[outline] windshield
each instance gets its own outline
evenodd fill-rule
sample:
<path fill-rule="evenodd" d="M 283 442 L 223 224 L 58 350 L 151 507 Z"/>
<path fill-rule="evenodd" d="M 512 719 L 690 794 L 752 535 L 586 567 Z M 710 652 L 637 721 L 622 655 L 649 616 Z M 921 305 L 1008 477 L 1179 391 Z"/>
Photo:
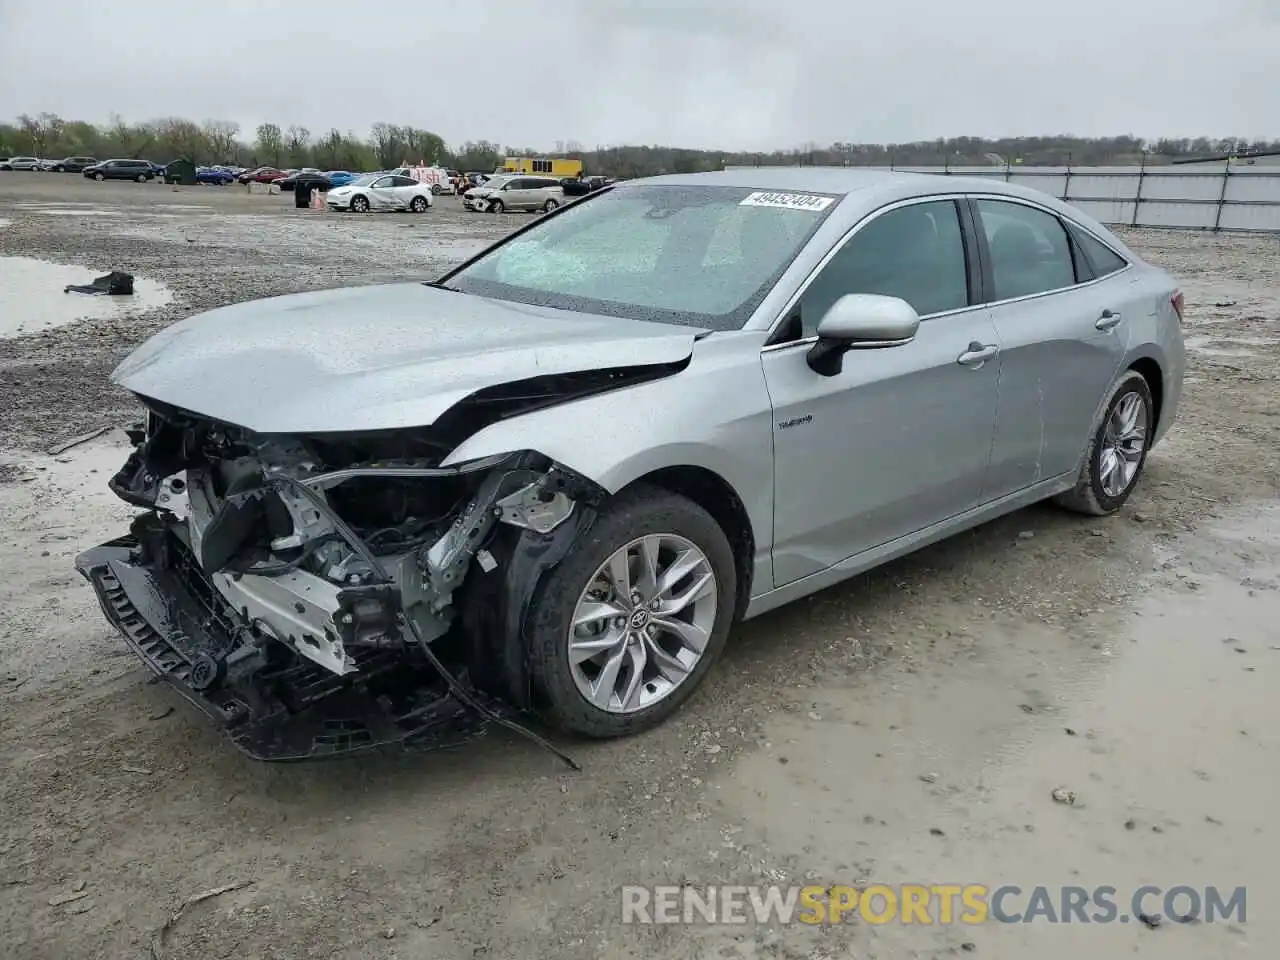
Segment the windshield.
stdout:
<path fill-rule="evenodd" d="M 683 324 L 717 330 L 739 329 L 835 205 L 836 199 L 826 195 L 762 192 L 730 187 L 653 185 L 618 188 L 581 200 L 444 280 L 444 287 L 483 296 L 579 312 Z"/>
<path fill-rule="evenodd" d="M 490 176 L 482 182 L 482 186 L 487 189 L 490 188 L 498 188 L 514 179 L 512 176 Z"/>
<path fill-rule="evenodd" d="M 352 181 L 351 186 L 368 186 L 385 174 L 363 174 Z"/>

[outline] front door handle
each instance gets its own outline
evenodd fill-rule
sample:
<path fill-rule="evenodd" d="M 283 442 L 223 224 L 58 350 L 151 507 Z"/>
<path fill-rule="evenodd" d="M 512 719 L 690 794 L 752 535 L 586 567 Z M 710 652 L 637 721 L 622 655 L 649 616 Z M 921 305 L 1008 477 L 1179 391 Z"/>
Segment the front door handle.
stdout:
<path fill-rule="evenodd" d="M 1116 327 L 1122 320 L 1122 313 L 1109 309 L 1105 309 L 1100 316 L 1095 322 L 1095 327 L 1101 331 L 1108 331 Z"/>
<path fill-rule="evenodd" d="M 973 368 L 979 368 L 987 361 L 997 357 L 1000 348 L 996 345 L 985 345 L 975 341 L 970 343 L 969 348 L 956 359 L 959 364 Z"/>

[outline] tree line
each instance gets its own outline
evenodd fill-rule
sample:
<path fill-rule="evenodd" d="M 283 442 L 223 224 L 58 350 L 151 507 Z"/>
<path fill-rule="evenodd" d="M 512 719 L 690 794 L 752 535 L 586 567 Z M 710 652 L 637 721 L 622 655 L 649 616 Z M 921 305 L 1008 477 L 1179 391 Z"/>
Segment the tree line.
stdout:
<path fill-rule="evenodd" d="M 213 120 L 198 122 L 174 116 L 135 124 L 115 115 L 106 125 L 66 119 L 51 113 L 19 116 L 13 124 L 0 124 L 0 156 L 32 155 L 54 159 L 75 155 L 146 159 L 162 163 L 181 158 L 197 163 L 360 170 L 384 169 L 407 163 L 436 164 L 466 171 L 491 171 L 507 156 L 560 156 L 581 159 L 588 173 L 625 178 L 716 170 L 726 165 L 780 165 L 961 166 L 1015 163 L 1030 165 L 1094 165 L 1159 164 L 1185 158 L 1280 150 L 1280 141 L 1243 138 L 1164 138 L 1148 140 L 1132 136 L 1083 138 L 1066 135 L 1012 138 L 959 137 L 898 144 L 833 143 L 766 152 L 736 152 L 639 145 L 599 147 L 589 151 L 576 141 L 558 141 L 551 150 L 505 145 L 480 139 L 451 146 L 437 133 L 411 126 L 376 122 L 365 136 L 335 129 L 320 134 L 301 126 L 264 123 L 247 132 L 235 121 Z"/>

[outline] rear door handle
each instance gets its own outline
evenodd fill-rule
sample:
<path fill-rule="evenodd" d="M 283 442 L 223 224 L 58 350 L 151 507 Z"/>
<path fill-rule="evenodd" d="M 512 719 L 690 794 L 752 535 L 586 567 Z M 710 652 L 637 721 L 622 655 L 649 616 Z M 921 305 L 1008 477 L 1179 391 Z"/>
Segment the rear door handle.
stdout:
<path fill-rule="evenodd" d="M 956 359 L 959 364 L 973 368 L 979 368 L 987 361 L 997 357 L 1000 348 L 996 345 L 985 345 L 975 341 L 969 345 L 968 349 Z"/>
<path fill-rule="evenodd" d="M 1122 320 L 1122 313 L 1109 309 L 1105 309 L 1100 316 L 1095 322 L 1095 327 L 1101 331 L 1109 331 L 1118 325 Z"/>

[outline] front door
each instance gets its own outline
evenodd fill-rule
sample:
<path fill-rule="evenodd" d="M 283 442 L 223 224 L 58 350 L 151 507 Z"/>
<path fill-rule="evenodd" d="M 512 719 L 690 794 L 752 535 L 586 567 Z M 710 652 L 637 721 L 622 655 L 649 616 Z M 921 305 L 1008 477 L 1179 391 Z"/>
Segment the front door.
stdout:
<path fill-rule="evenodd" d="M 397 199 L 395 185 L 396 177 L 392 175 L 387 175 L 376 180 L 370 185 L 369 192 L 370 201 L 372 206 L 379 209 L 388 209 L 394 207 L 397 203 Z"/>
<path fill-rule="evenodd" d="M 986 307 L 976 306 L 958 207 L 951 199 L 893 207 L 863 225 L 827 264 L 799 299 L 802 337 L 811 338 L 822 315 L 842 294 L 869 293 L 897 296 L 912 304 L 922 318 L 916 339 L 903 346 L 847 351 L 840 374 L 828 377 L 812 371 L 804 359 L 812 341 L 766 347 L 761 357 L 774 411 L 775 524 L 773 562 L 777 587 L 977 506 L 982 497 L 991 446 L 998 387 L 999 342 Z"/>

